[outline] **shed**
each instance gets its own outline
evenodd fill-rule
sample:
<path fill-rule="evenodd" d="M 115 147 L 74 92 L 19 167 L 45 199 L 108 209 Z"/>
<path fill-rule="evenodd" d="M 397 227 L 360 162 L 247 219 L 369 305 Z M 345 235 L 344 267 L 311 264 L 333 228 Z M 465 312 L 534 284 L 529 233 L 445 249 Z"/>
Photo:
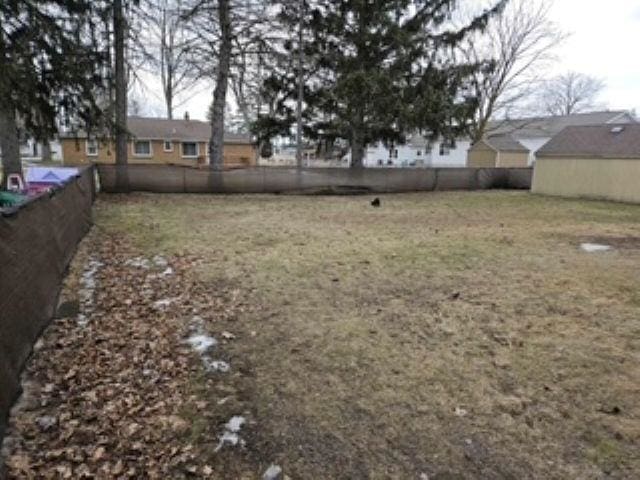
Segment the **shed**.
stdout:
<path fill-rule="evenodd" d="M 640 124 L 606 124 L 608 125 L 568 127 L 550 140 L 537 154 L 538 159 L 534 171 L 532 192 L 570 197 L 582 197 L 640 203 Z"/>
<path fill-rule="evenodd" d="M 529 154 L 529 150 L 519 142 L 509 135 L 497 135 L 485 138 L 473 144 L 468 153 L 467 162 L 467 167 L 478 168 L 492 168 L 501 167 L 505 168 L 524 167 L 528 167 Z"/>

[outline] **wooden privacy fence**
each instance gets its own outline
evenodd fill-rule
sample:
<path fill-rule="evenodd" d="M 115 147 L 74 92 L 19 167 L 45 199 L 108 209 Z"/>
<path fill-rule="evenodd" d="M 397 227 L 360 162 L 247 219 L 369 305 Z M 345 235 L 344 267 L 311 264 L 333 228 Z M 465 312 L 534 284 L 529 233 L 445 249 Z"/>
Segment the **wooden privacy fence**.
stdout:
<path fill-rule="evenodd" d="M 354 169 L 332 168 L 301 169 L 274 167 L 261 167 L 224 171 L 216 171 L 173 165 L 130 165 L 123 167 L 102 164 L 98 166 L 101 188 L 105 192 L 118 191 L 116 180 L 119 171 L 119 179 L 125 178 L 130 191 L 143 191 L 163 193 L 383 193 L 423 191 L 503 189 L 527 189 L 531 188 L 532 168 L 441 168 L 419 169 L 384 169 L 372 168 Z"/>
<path fill-rule="evenodd" d="M 20 373 L 38 336 L 54 315 L 65 271 L 75 252 L 77 245 L 90 228 L 92 221 L 91 209 L 95 194 L 94 169 L 90 167 L 81 170 L 79 176 L 71 179 L 62 186 L 50 193 L 44 194 L 10 211 L 0 211 L 0 444 L 3 436 L 9 410 L 20 390 Z"/>

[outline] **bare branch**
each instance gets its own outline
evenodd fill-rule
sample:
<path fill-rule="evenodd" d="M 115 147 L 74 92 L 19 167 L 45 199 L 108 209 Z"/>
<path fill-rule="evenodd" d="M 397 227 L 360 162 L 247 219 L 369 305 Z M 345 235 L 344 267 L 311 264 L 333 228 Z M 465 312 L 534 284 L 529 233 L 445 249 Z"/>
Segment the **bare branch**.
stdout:
<path fill-rule="evenodd" d="M 465 62 L 472 64 L 485 64 L 486 68 L 479 69 L 472 81 L 474 92 L 477 98 L 477 109 L 470 128 L 471 141 L 477 141 L 484 136 L 490 119 L 498 114 L 512 111 L 522 105 L 524 101 L 532 96 L 535 88 L 540 85 L 541 79 L 539 73 L 544 67 L 555 60 L 553 49 L 567 37 L 549 19 L 549 2 L 545 0 L 512 0 L 501 15 L 491 20 L 486 31 L 471 38 L 456 53 Z"/>
<path fill-rule="evenodd" d="M 553 115 L 568 115 L 582 112 L 593 109 L 597 107 L 597 99 L 599 95 L 605 87 L 605 83 L 600 79 L 576 72 L 569 72 L 558 76 L 546 82 L 545 83 L 539 98 L 540 102 L 546 113 Z"/>

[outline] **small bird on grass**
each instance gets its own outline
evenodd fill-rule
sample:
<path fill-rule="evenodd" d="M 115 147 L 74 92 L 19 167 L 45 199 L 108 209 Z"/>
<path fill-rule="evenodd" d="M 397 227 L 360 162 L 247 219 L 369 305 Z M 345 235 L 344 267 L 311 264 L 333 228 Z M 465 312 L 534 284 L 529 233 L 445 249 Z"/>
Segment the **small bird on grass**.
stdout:
<path fill-rule="evenodd" d="M 376 207 L 380 207 L 381 203 L 379 198 L 375 198 L 372 202 L 371 200 L 371 206 Z"/>

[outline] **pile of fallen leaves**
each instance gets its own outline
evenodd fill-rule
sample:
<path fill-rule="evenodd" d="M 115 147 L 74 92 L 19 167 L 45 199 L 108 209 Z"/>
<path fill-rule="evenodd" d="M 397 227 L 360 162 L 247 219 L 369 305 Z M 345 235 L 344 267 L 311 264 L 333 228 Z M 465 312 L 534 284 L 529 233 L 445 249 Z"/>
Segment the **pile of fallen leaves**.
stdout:
<path fill-rule="evenodd" d="M 146 257 L 123 241 L 94 231 L 84 241 L 65 281 L 58 314 L 36 345 L 23 377 L 23 395 L 12 412 L 3 450 L 7 478 L 229 478 L 254 477 L 260 466 L 250 461 L 251 456 L 244 440 L 251 432 L 251 414 L 241 399 L 244 395 L 242 375 L 232 358 L 224 358 L 224 343 L 235 341 L 233 327 L 244 306 L 238 289 L 222 285 L 208 286 L 194 279 L 190 273 L 198 263 L 198 259 L 187 255 Z M 208 371 L 199 355 L 186 340 L 193 332 L 210 334 L 217 339 L 215 354 L 231 368 L 225 371 Z M 247 419 L 240 442 L 224 444 L 225 424 L 235 414 Z"/>

